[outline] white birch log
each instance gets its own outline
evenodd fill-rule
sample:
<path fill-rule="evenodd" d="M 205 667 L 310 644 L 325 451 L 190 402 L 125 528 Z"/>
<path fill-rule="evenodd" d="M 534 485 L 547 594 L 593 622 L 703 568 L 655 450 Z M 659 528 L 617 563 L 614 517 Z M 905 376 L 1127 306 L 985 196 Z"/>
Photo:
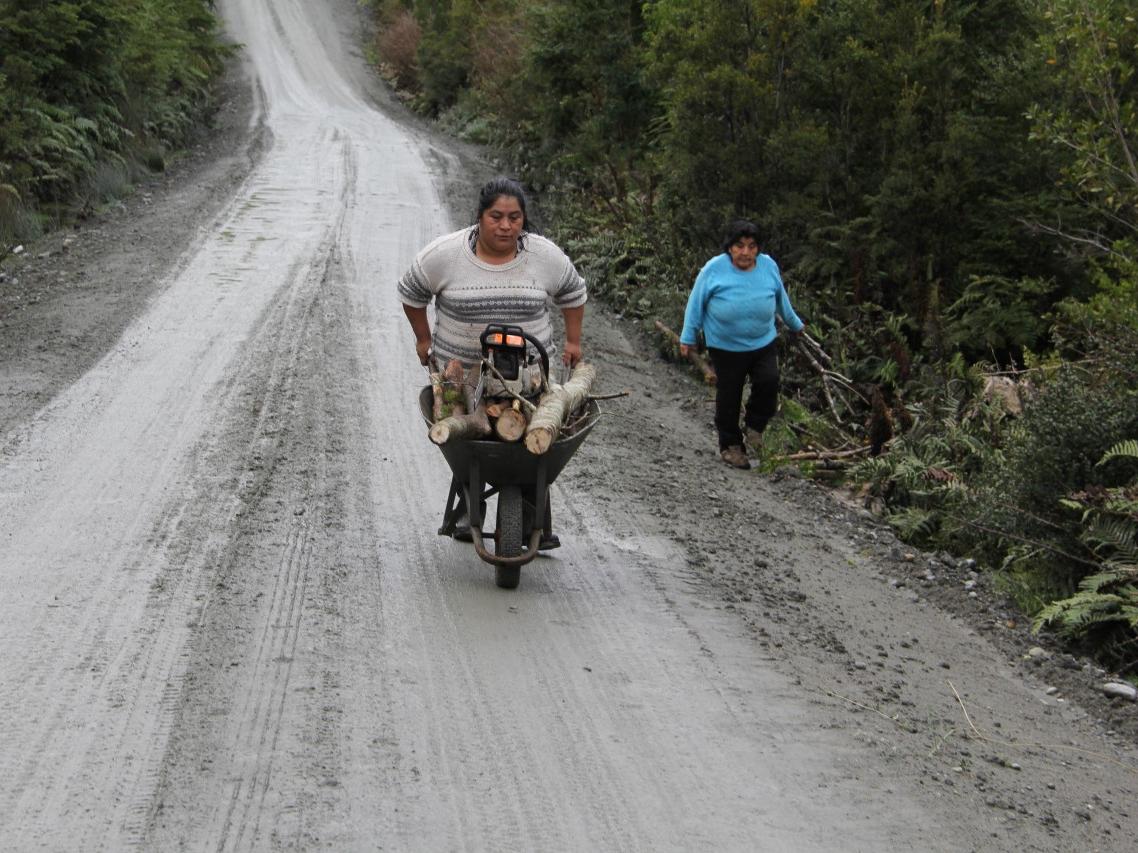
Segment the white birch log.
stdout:
<path fill-rule="evenodd" d="M 432 406 L 432 422 L 437 422 L 443 418 L 443 378 L 442 374 L 432 371 L 430 374 L 430 381 L 433 401 Z"/>
<path fill-rule="evenodd" d="M 429 430 L 429 439 L 437 445 L 441 445 L 456 439 L 473 439 L 484 438 L 490 435 L 492 429 L 484 407 L 480 404 L 473 413 L 449 416 L 436 423 Z"/>
<path fill-rule="evenodd" d="M 557 439 L 562 427 L 569 416 L 586 402 L 596 374 L 595 368 L 590 364 L 580 363 L 573 370 L 569 380 L 563 385 L 554 385 L 550 391 L 542 397 L 531 419 L 525 435 L 525 444 L 528 450 L 536 455 L 544 454 Z"/>

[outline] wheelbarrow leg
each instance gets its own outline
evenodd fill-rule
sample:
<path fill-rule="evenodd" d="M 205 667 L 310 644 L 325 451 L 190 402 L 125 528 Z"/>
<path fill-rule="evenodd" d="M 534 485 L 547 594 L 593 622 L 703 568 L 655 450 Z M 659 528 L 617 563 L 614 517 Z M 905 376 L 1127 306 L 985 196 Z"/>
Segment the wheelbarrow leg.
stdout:
<path fill-rule="evenodd" d="M 546 460 L 543 459 L 537 470 L 537 477 L 533 492 L 535 516 L 535 523 L 539 513 L 542 520 L 542 533 L 538 547 L 539 551 L 551 550 L 560 546 L 559 538 L 552 532 L 551 519 L 550 497 L 547 481 L 547 469 Z"/>
<path fill-rule="evenodd" d="M 538 548 L 539 551 L 545 551 L 554 549 L 560 547 L 561 544 L 558 536 L 552 532 L 551 515 L 551 501 L 547 491 L 547 495 L 545 506 L 542 536 Z"/>
<path fill-rule="evenodd" d="M 459 521 L 467 516 L 467 511 L 465 491 L 456 479 L 452 478 L 451 484 L 443 519 L 442 524 L 438 530 L 438 535 L 454 536 Z"/>

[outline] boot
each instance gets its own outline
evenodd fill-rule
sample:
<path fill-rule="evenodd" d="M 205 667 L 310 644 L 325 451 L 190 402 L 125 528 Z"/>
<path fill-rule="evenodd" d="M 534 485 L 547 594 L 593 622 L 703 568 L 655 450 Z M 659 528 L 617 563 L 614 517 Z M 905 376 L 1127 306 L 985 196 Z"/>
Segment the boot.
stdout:
<path fill-rule="evenodd" d="M 748 469 L 751 467 L 744 448 L 740 445 L 734 445 L 721 450 L 721 458 L 728 464 L 736 468 L 743 469 Z"/>

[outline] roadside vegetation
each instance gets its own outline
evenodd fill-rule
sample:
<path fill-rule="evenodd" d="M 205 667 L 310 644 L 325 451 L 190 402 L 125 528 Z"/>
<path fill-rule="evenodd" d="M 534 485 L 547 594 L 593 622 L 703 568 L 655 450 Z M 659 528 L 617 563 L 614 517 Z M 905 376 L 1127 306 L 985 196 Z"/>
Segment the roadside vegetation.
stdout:
<path fill-rule="evenodd" d="M 461 137 L 496 147 L 553 212 L 551 229 L 589 278 L 592 291 L 649 330 L 678 328 L 689 288 L 727 219 L 743 215 L 762 223 L 797 307 L 818 345 L 784 353 L 786 400 L 769 442 L 773 465 L 789 461 L 853 487 L 911 542 L 978 558 L 1037 621 L 1132 677 L 1138 675 L 1138 87 L 1138 21 L 1127 0 L 992 0 L 988 2 L 845 0 L 369 0 L 377 20 L 375 54 L 381 69 L 409 104 Z"/>
<path fill-rule="evenodd" d="M 205 118 L 210 102 L 210 88 L 227 52 L 220 42 L 211 0 L 0 0 L 0 258 L 16 244 L 124 194 L 142 170 L 163 171 L 169 151 L 176 150 Z"/>

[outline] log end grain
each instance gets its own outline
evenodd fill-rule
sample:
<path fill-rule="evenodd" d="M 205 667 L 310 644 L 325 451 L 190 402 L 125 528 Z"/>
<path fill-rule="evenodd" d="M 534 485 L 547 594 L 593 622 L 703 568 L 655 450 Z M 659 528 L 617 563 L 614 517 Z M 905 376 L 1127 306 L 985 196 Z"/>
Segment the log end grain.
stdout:
<path fill-rule="evenodd" d="M 525 436 L 525 446 L 533 455 L 540 455 L 546 453 L 552 445 L 555 438 L 555 434 L 553 430 L 545 428 L 531 429 Z"/>
<path fill-rule="evenodd" d="M 506 442 L 515 442 L 521 439 L 524 434 L 528 425 L 526 419 L 522 413 L 510 408 L 502 411 L 495 422 L 494 431 L 498 438 Z"/>

